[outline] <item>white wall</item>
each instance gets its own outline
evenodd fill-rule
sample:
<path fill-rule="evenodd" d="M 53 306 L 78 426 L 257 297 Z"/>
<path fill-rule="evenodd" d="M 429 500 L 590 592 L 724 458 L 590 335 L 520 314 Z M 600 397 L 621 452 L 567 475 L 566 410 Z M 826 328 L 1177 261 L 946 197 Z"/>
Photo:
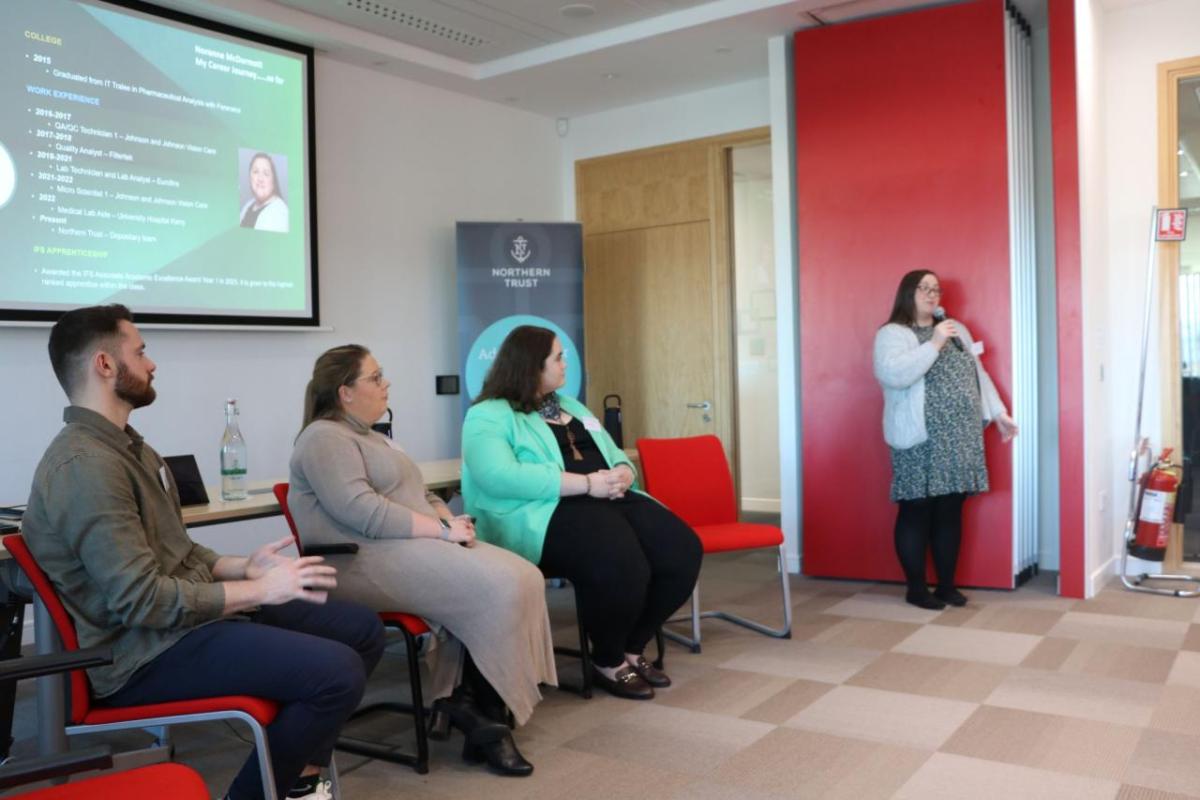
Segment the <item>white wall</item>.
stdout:
<path fill-rule="evenodd" d="M 768 83 L 765 78 L 672 97 L 662 100 L 633 105 L 570 119 L 567 134 L 562 140 L 562 194 L 564 219 L 575 219 L 575 191 L 574 168 L 576 160 L 767 126 L 770 122 Z"/>
<path fill-rule="evenodd" d="M 1105 179 L 1103 70 L 1102 57 L 1102 11 L 1093 0 L 1076 0 L 1076 55 L 1079 146 L 1082 319 L 1085 463 L 1076 467 L 1084 470 L 1085 504 L 1085 592 L 1088 597 L 1102 584 L 1105 571 L 1111 568 L 1113 514 L 1111 472 L 1115 453 L 1108 387 L 1115 378 L 1109 368 L 1108 268 L 1104 252 L 1107 183 Z"/>
<path fill-rule="evenodd" d="M 303 389 L 316 355 L 329 346 L 352 341 L 371 347 L 392 382 L 390 403 L 396 414 L 395 436 L 418 461 L 459 455 L 460 397 L 434 394 L 434 375 L 459 372 L 455 288 L 454 222 L 458 220 L 562 219 L 559 146 L 553 120 L 399 79 L 317 56 L 316 83 L 320 292 L 322 322 L 334 332 L 145 331 L 149 353 L 158 363 L 158 402 L 134 415 L 132 422 L 162 454 L 195 453 L 206 482 L 217 482 L 217 447 L 223 427 L 222 403 L 226 395 L 239 398 L 242 429 L 249 445 L 251 481 L 285 476 L 292 442 L 300 423 Z M 5 447 L 0 448 L 0 503 L 24 501 L 36 462 L 61 423 L 62 394 L 53 378 L 45 352 L 47 329 L 0 328 L 0 360 L 7 368 Z M 280 519 L 201 529 L 196 537 L 234 552 L 284 532 Z"/>
<path fill-rule="evenodd" d="M 1087 460 L 1098 473 L 1089 485 L 1090 568 L 1098 571 L 1118 558 L 1128 495 L 1127 454 L 1133 443 L 1137 376 L 1150 209 L 1158 200 L 1157 65 L 1163 62 L 1200 55 L 1200 4 L 1192 0 L 1154 0 L 1101 14 L 1093 10 L 1095 37 L 1101 49 L 1088 93 L 1098 96 L 1089 123 L 1101 130 L 1089 142 L 1087 162 L 1081 147 L 1081 184 L 1084 215 L 1085 320 L 1088 394 Z M 1152 341 L 1142 430 L 1156 448 L 1163 446 L 1157 344 Z M 1098 512 L 1099 491 L 1109 491 L 1109 513 Z M 1095 367 L 1103 362 L 1106 379 L 1098 384 Z M 1086 93 L 1081 79 L 1081 126 L 1086 119 L 1082 99 Z"/>

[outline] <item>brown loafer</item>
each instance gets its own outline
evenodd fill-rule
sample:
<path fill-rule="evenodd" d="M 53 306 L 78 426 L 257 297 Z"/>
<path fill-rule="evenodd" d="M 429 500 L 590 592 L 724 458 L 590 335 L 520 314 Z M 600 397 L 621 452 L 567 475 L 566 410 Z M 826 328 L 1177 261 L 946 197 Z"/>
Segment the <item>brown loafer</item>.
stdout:
<path fill-rule="evenodd" d="M 630 666 L 630 665 L 626 664 L 617 670 L 615 678 L 610 679 L 597 669 L 594 672 L 594 683 L 617 697 L 628 699 L 643 700 L 653 699 L 655 695 L 653 687 Z"/>
<path fill-rule="evenodd" d="M 657 688 L 665 688 L 671 686 L 672 682 L 668 675 L 655 667 L 642 656 L 640 654 L 635 662 L 630 665 L 635 672 L 652 687 Z"/>

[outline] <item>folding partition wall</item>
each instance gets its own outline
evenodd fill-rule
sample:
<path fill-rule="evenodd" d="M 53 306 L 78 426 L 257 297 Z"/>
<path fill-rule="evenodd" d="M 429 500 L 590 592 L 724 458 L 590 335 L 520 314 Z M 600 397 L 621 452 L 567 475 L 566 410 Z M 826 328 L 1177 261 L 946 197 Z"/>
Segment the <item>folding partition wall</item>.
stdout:
<path fill-rule="evenodd" d="M 991 427 L 985 435 L 991 492 L 967 501 L 958 582 L 967 586 L 1006 588 L 1036 560 L 1036 309 L 1034 293 L 1031 95 L 1028 33 L 997 0 L 978 1 L 797 32 L 794 43 L 803 441 L 803 572 L 810 575 L 881 580 L 902 580 L 891 542 L 896 507 L 889 501 L 890 459 L 882 437 L 882 397 L 871 371 L 873 334 L 887 318 L 899 278 L 910 269 L 927 268 L 939 274 L 948 314 L 965 322 L 985 350 L 982 360 L 1023 430 L 1014 445 L 1004 445 Z"/>

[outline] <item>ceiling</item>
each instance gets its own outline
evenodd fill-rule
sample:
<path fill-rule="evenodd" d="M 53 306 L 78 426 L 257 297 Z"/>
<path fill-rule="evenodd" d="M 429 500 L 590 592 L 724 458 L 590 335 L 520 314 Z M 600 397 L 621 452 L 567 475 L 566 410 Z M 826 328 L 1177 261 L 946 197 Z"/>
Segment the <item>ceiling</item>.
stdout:
<path fill-rule="evenodd" d="M 553 117 L 570 117 L 767 76 L 767 39 L 805 28 L 941 4 L 946 0 L 156 0 L 162 5 L 311 45 L 339 60 Z M 1045 0 L 1017 0 L 1017 5 L 1036 28 L 1045 24 Z"/>

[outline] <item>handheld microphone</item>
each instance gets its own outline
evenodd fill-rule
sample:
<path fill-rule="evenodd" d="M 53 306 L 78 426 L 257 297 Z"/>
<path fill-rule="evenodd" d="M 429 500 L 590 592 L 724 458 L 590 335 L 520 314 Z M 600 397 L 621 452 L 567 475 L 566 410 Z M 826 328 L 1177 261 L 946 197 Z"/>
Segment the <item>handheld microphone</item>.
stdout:
<path fill-rule="evenodd" d="M 933 316 L 935 320 L 940 323 L 946 319 L 946 313 L 944 307 L 938 305 L 933 312 Z M 950 337 L 950 340 L 959 351 L 963 352 L 963 346 L 958 336 Z"/>

